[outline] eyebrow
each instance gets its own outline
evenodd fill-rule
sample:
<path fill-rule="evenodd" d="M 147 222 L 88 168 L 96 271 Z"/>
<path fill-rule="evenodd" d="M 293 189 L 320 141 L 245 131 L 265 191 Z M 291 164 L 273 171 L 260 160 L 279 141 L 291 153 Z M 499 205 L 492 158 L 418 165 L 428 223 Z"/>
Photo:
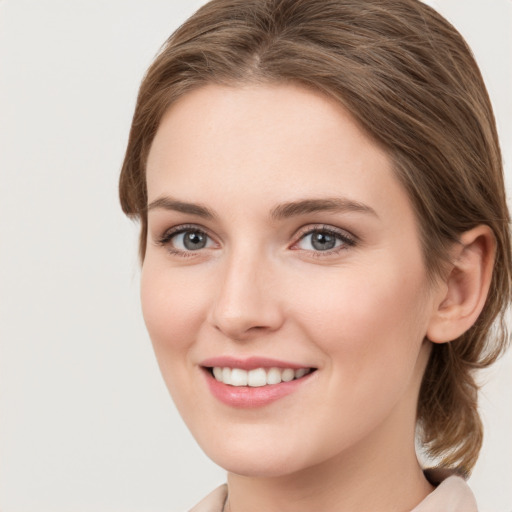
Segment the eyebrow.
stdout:
<path fill-rule="evenodd" d="M 169 197 L 161 197 L 151 202 L 147 207 L 148 212 L 155 209 L 161 209 L 195 215 L 207 219 L 213 219 L 217 216 L 211 210 L 204 205 L 180 201 Z"/>
<path fill-rule="evenodd" d="M 344 198 L 333 197 L 335 198 L 306 199 L 288 202 L 278 205 L 271 210 L 270 217 L 273 220 L 280 220 L 292 217 L 318 212 L 331 212 L 335 213 L 348 212 L 355 212 L 369 214 L 379 218 L 374 209 L 363 203 Z M 202 204 L 184 202 L 168 197 L 162 197 L 155 200 L 148 205 L 147 210 L 161 209 L 189 214 L 208 219 L 214 219 L 218 216 L 210 209 Z"/>
<path fill-rule="evenodd" d="M 271 212 L 271 219 L 278 220 L 301 215 L 318 212 L 332 212 L 336 213 L 347 212 L 354 212 L 370 214 L 378 218 L 378 216 L 374 209 L 365 204 L 345 198 L 333 197 L 335 198 L 307 199 L 284 203 L 275 207 Z"/>

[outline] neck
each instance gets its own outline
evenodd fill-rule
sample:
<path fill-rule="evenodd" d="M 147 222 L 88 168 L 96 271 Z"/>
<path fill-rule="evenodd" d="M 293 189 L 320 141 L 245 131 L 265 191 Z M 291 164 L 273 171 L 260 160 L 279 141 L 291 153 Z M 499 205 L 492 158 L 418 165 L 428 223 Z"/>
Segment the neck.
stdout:
<path fill-rule="evenodd" d="M 428 495 L 433 489 L 425 478 L 417 461 L 411 466 L 392 468 L 388 463 L 385 472 L 362 470 L 361 464 L 347 462 L 340 465 L 338 461 L 333 460 L 292 475 L 274 478 L 253 478 L 232 474 L 228 475 L 229 498 L 226 512 L 254 512 L 264 510 L 268 512 L 308 512 L 312 510 L 321 510 L 325 512 L 366 512 L 370 510 L 378 510 L 382 512 L 410 511 Z"/>

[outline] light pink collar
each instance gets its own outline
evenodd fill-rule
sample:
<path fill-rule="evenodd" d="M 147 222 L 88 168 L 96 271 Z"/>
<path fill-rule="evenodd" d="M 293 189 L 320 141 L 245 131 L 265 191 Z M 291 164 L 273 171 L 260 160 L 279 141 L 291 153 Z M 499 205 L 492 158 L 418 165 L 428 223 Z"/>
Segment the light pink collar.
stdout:
<path fill-rule="evenodd" d="M 436 469 L 425 470 L 425 474 L 432 484 L 437 485 L 436 489 L 410 512 L 477 512 L 477 505 L 473 494 L 469 487 L 463 478 L 448 470 Z"/>
<path fill-rule="evenodd" d="M 435 490 L 410 512 L 477 512 L 477 506 L 473 494 L 463 478 L 455 475 L 447 476 L 446 473 L 433 470 L 429 470 L 427 474 L 430 480 L 434 483 L 439 483 Z M 222 512 L 227 496 L 227 485 L 225 484 L 217 488 L 193 508 L 188 512 Z"/>

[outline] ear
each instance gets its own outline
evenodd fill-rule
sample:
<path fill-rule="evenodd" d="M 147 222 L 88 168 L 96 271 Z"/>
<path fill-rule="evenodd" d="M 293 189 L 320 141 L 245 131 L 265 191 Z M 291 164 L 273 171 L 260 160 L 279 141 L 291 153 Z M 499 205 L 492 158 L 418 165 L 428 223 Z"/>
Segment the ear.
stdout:
<path fill-rule="evenodd" d="M 435 301 L 433 314 L 430 320 L 426 335 L 429 340 L 435 343 L 442 343 L 451 341 L 459 337 L 475 323 L 483 308 L 488 294 L 491 281 L 496 249 L 496 242 L 493 232 L 488 226 L 480 225 L 464 233 L 460 238 L 460 242 L 453 245 L 451 253 L 451 261 L 449 270 L 440 283 L 438 294 Z"/>

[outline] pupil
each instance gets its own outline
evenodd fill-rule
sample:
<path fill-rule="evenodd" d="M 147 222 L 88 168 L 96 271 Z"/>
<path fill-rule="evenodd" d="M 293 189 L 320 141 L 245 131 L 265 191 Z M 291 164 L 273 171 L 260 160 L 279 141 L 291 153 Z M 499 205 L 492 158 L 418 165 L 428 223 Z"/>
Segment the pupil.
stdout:
<path fill-rule="evenodd" d="M 324 232 L 316 232 L 312 234 L 312 246 L 317 250 L 328 250 L 334 248 L 336 243 L 336 239 L 334 236 Z"/>
<path fill-rule="evenodd" d="M 200 249 L 205 247 L 206 243 L 206 237 L 202 234 L 198 232 L 186 232 L 184 238 L 184 245 L 186 249 L 191 250 L 195 250 Z"/>

